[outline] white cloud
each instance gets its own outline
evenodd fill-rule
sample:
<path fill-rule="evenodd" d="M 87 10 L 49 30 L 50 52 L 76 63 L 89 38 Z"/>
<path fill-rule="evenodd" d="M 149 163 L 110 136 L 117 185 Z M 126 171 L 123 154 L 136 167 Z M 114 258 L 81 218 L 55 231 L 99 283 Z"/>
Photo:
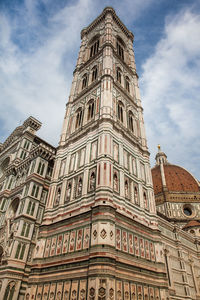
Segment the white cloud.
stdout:
<path fill-rule="evenodd" d="M 158 43 L 152 56 L 149 57 L 143 66 L 143 73 L 141 79 L 142 95 L 145 112 L 145 119 L 148 139 L 151 153 L 155 154 L 157 144 L 161 143 L 163 149 L 168 155 L 170 162 L 179 163 L 188 168 L 197 175 L 200 173 L 197 167 L 196 157 L 199 146 L 200 135 L 199 131 L 200 123 L 199 115 L 200 109 L 200 89 L 199 85 L 200 71 L 200 16 L 189 10 L 185 10 L 174 16 L 171 16 L 166 19 L 165 29 L 163 37 Z M 192 152 L 195 159 L 191 156 Z"/>
<path fill-rule="evenodd" d="M 0 112 L 1 134 L 1 139 L 4 140 L 13 129 L 28 116 L 32 115 L 42 121 L 43 125 L 39 133 L 42 137 L 55 145 L 58 143 L 68 95 L 71 83 L 73 70 L 75 66 L 80 44 L 80 32 L 83 27 L 88 25 L 102 10 L 107 5 L 113 5 L 117 7 L 120 2 L 112 0 L 109 4 L 107 0 L 99 2 L 95 2 L 91 0 L 85 0 L 71 1 L 71 3 L 63 7 L 59 7 L 59 3 L 49 0 L 25 0 L 24 4 L 17 4 L 11 8 L 16 13 L 1 10 L 0 17 L 0 102 L 1 108 Z M 133 5 L 132 1 L 126 0 L 123 2 L 122 13 L 126 13 L 126 21 L 138 17 L 150 1 L 149 6 L 152 1 L 147 0 L 142 7 L 139 0 Z M 41 2 L 46 7 L 41 13 Z"/>

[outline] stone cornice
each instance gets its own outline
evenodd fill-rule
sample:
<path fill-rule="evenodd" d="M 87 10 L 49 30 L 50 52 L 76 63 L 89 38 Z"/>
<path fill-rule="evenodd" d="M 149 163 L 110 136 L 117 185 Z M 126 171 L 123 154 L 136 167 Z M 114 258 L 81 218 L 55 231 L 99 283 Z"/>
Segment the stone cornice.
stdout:
<path fill-rule="evenodd" d="M 106 16 L 109 12 L 112 15 L 113 19 L 116 23 L 118 25 L 128 38 L 130 38 L 132 41 L 133 43 L 134 37 L 134 36 L 132 32 L 127 29 L 127 28 L 122 22 L 116 14 L 114 9 L 111 7 L 105 7 L 102 13 L 88 26 L 81 31 L 81 39 L 83 39 L 84 35 L 85 35 L 92 31 Z"/>

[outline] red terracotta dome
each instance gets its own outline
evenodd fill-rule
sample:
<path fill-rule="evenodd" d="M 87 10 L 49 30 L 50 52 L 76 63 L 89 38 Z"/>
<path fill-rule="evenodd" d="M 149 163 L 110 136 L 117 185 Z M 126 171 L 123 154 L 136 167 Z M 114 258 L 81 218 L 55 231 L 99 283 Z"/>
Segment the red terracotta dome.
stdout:
<path fill-rule="evenodd" d="M 199 192 L 199 187 L 197 182 L 193 176 L 186 170 L 181 167 L 175 165 L 167 164 L 163 164 L 164 171 L 166 183 L 166 188 L 167 186 L 168 191 L 177 192 Z M 154 190 L 155 195 L 161 193 L 162 191 L 162 181 L 161 176 L 160 165 L 156 165 L 152 170 L 152 174 Z"/>

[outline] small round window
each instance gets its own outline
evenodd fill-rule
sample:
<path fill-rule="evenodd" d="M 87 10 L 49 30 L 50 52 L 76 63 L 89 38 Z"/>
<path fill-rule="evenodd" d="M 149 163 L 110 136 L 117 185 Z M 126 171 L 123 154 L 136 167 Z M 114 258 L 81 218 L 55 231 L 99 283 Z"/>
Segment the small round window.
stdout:
<path fill-rule="evenodd" d="M 186 216 L 191 216 L 192 214 L 192 209 L 191 208 L 187 206 L 188 207 L 184 207 L 183 211 Z"/>

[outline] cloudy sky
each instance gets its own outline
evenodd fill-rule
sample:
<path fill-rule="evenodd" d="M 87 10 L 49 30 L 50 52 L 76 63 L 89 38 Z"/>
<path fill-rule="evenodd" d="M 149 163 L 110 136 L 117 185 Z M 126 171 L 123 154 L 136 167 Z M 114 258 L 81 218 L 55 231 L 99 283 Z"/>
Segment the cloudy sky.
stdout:
<path fill-rule="evenodd" d="M 30 115 L 39 119 L 43 124 L 42 128 L 37 134 L 56 146 L 58 143 L 73 73 L 80 45 L 80 31 L 97 17 L 105 6 L 113 6 L 120 18 L 135 35 L 134 46 L 137 69 L 140 79 L 140 85 L 149 149 L 151 153 L 151 162 L 154 166 L 154 158 L 157 151 L 157 144 L 161 144 L 162 148 L 166 153 L 170 162 L 185 167 L 200 180 L 200 45 L 200 0 L 100 0 L 23 0 L 0 0 L 0 139 L 2 143 L 17 125 L 21 124 Z"/>

